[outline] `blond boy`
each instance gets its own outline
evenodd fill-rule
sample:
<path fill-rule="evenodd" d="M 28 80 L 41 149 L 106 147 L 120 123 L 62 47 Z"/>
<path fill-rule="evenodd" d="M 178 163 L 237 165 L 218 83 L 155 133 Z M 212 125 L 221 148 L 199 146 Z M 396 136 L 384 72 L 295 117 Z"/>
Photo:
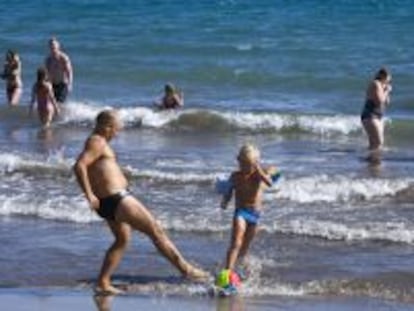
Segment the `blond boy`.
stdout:
<path fill-rule="evenodd" d="M 265 186 L 271 187 L 272 183 L 272 174 L 276 173 L 276 167 L 272 166 L 266 169 L 262 168 L 259 163 L 260 157 L 260 152 L 253 144 L 247 144 L 241 147 L 237 158 L 239 165 L 239 170 L 233 172 L 229 180 L 231 185 L 228 192 L 224 194 L 221 204 L 222 209 L 226 208 L 234 192 L 235 198 L 235 209 L 232 228 L 231 242 L 227 252 L 226 263 L 226 269 L 233 270 L 238 259 L 243 259 L 247 253 L 251 242 L 257 233 L 257 226 L 262 208 L 262 194 Z"/>

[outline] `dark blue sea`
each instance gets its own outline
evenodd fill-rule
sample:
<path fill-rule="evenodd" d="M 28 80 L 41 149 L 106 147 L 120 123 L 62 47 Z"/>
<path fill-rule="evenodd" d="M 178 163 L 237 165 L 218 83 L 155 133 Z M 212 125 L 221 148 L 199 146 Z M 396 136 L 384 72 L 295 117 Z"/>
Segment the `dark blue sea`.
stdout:
<path fill-rule="evenodd" d="M 406 0 L 340 0 L 336 1 L 240 0 L 205 1 L 16 0 L 0 3 L 0 49 L 16 49 L 22 60 L 24 90 L 19 107 L 7 107 L 4 83 L 0 90 L 0 287 L 24 288 L 51 287 L 87 287 L 94 282 L 105 250 L 111 242 L 111 236 L 104 223 L 90 211 L 72 172 L 71 168 L 93 126 L 97 113 L 105 108 L 118 108 L 126 128 L 113 142 L 120 163 L 127 173 L 133 191 L 156 216 L 188 259 L 213 273 L 222 266 L 229 240 L 232 210 L 220 211 L 220 198 L 214 191 L 215 178 L 228 176 L 237 167 L 236 156 L 242 143 L 253 142 L 261 149 L 263 164 L 276 164 L 282 172 L 283 178 L 263 195 L 265 208 L 260 233 L 252 246 L 250 261 L 252 273 L 241 294 L 248 299 L 267 299 L 315 297 L 322 300 L 329 297 L 378 299 L 395 303 L 414 303 L 414 149 L 412 140 L 414 128 L 414 2 Z M 37 118 L 28 116 L 28 106 L 37 68 L 43 64 L 48 51 L 48 38 L 56 36 L 71 59 L 74 70 L 74 88 L 59 117 L 49 131 L 40 131 Z M 208 287 L 171 281 L 169 277 L 178 275 L 143 235 L 137 233 L 115 276 L 115 282 L 133 282 L 136 292 L 152 295 L 207 296 Z M 386 145 L 380 166 L 367 163 L 367 140 L 359 119 L 367 84 L 382 65 L 392 72 L 393 94 L 386 115 Z M 172 82 L 184 92 L 186 106 L 178 111 L 159 112 L 153 109 L 153 102 L 160 99 L 166 82 Z"/>

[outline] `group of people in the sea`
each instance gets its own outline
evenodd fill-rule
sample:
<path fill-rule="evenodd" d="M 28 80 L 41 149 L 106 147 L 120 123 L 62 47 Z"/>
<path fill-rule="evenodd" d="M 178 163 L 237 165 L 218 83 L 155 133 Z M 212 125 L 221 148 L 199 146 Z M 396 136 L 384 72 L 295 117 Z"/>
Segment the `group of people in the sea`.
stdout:
<path fill-rule="evenodd" d="M 46 58 L 43 65 L 38 68 L 36 81 L 33 85 L 30 106 L 30 113 L 37 104 L 38 117 L 43 127 L 49 127 L 54 117 L 60 113 L 60 104 L 64 103 L 68 95 L 72 90 L 73 80 L 73 70 L 70 58 L 66 53 L 62 51 L 60 44 L 56 37 L 52 37 L 49 41 L 49 47 L 50 53 Z M 368 138 L 369 145 L 369 149 L 374 155 L 384 144 L 384 114 L 387 106 L 390 102 L 390 94 L 392 90 L 391 81 L 391 75 L 386 68 L 381 68 L 376 73 L 373 80 L 369 83 L 366 91 L 365 102 L 361 115 L 361 121 Z M 22 64 L 18 53 L 9 49 L 6 53 L 4 67 L 0 77 L 6 81 L 6 89 L 7 101 L 10 106 L 15 106 L 19 103 L 22 93 L 23 86 L 21 74 L 22 70 Z M 159 110 L 180 108 L 184 106 L 184 94 L 171 83 L 167 83 L 164 88 L 164 94 L 160 101 L 154 102 L 154 107 Z"/>
<path fill-rule="evenodd" d="M 39 119 L 43 128 L 48 128 L 51 124 L 55 116 L 59 115 L 60 111 L 60 105 L 66 101 L 68 94 L 72 91 L 73 81 L 73 69 L 71 61 L 69 57 L 61 48 L 60 43 L 56 37 L 49 38 L 49 54 L 46 58 L 43 65 L 37 69 L 36 80 L 32 88 L 30 106 L 29 110 L 31 114 L 36 104 Z M 6 53 L 3 71 L 0 76 L 6 83 L 6 91 L 7 101 L 9 106 L 17 106 L 21 98 L 23 89 L 22 74 L 22 63 L 19 54 L 15 51 L 9 49 Z M 166 83 L 164 90 L 164 94 L 159 102 L 154 102 L 155 108 L 160 110 L 165 109 L 176 109 L 184 106 L 184 99 L 183 92 L 178 90 L 172 83 Z"/>
<path fill-rule="evenodd" d="M 60 104 L 64 103 L 69 93 L 72 89 L 73 77 L 73 71 L 70 59 L 67 54 L 61 50 L 59 41 L 53 36 L 49 41 L 49 47 L 50 53 L 46 58 L 43 65 L 38 68 L 35 82 L 32 88 L 29 112 L 32 113 L 34 107 L 36 104 L 39 119 L 43 127 L 46 128 L 50 126 L 54 116 L 58 115 L 60 111 Z M 21 76 L 22 72 L 22 63 L 17 52 L 8 49 L 6 56 L 3 72 L 1 76 L 6 82 L 6 90 L 8 105 L 13 106 L 18 105 L 22 94 L 23 85 Z"/>
<path fill-rule="evenodd" d="M 153 215 L 132 193 L 128 187 L 128 182 L 109 143 L 122 128 L 122 122 L 117 111 L 113 109 L 101 111 L 96 118 L 94 127 L 74 165 L 74 171 L 78 182 L 91 208 L 106 221 L 115 239 L 105 255 L 97 282 L 96 291 L 105 294 L 118 294 L 120 290 L 112 285 L 111 276 L 118 265 L 130 240 L 132 229 L 142 232 L 150 238 L 157 249 L 186 277 L 193 279 L 206 279 L 210 274 L 185 260 Z M 230 244 L 227 252 L 224 268 L 232 272 L 240 262 L 242 266 L 250 245 L 257 232 L 262 206 L 262 194 L 265 188 L 272 186 L 274 176 L 277 171 L 275 166 L 263 167 L 260 163 L 260 151 L 252 144 L 244 144 L 236 157 L 239 165 L 227 181 L 226 190 L 219 193 L 223 196 L 221 206 L 224 210 L 234 194 L 235 207 Z M 54 37 L 49 40 L 50 53 L 46 58 L 43 66 L 38 68 L 36 81 L 33 85 L 30 112 L 37 105 L 39 119 L 43 127 L 49 127 L 55 115 L 59 114 L 61 105 L 72 90 L 73 80 L 73 71 L 70 59 L 61 49 L 59 41 Z M 365 102 L 361 116 L 361 121 L 369 141 L 369 150 L 374 153 L 381 149 L 384 143 L 384 113 L 390 101 L 391 85 L 391 75 L 385 68 L 381 68 L 367 87 Z M 1 77 L 6 81 L 6 92 L 9 105 L 14 106 L 18 104 L 22 93 L 21 62 L 17 53 L 11 50 L 6 52 L 6 59 Z M 157 109 L 176 109 L 184 106 L 184 95 L 173 85 L 169 83 L 165 85 L 164 95 L 160 101 L 154 104 Z"/>

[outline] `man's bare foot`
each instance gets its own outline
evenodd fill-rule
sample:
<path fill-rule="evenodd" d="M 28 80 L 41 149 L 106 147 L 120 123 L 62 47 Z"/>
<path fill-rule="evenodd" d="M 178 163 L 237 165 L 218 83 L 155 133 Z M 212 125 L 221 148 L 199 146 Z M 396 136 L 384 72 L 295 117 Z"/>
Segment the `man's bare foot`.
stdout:
<path fill-rule="evenodd" d="M 121 290 L 110 285 L 110 286 L 105 287 L 97 286 L 94 290 L 96 295 L 101 295 L 106 296 L 123 294 L 125 292 Z"/>
<path fill-rule="evenodd" d="M 211 277 L 209 273 L 205 271 L 192 266 L 190 266 L 185 274 L 185 277 L 194 280 L 206 280 L 210 278 Z"/>

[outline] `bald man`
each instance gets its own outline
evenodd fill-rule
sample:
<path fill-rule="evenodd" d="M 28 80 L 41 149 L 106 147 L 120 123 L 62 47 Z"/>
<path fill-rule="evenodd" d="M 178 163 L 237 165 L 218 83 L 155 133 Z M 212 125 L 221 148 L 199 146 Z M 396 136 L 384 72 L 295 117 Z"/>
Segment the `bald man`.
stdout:
<path fill-rule="evenodd" d="M 45 65 L 47 69 L 49 78 L 52 84 L 54 93 L 56 100 L 60 103 L 65 103 L 68 93 L 72 91 L 73 77 L 73 71 L 70 59 L 66 53 L 61 50 L 59 41 L 53 36 L 49 41 L 49 45 L 50 53 L 45 61 Z"/>
<path fill-rule="evenodd" d="M 118 265 L 130 239 L 131 229 L 137 230 L 147 235 L 159 251 L 165 257 L 186 277 L 196 279 L 205 278 L 209 275 L 200 269 L 196 268 L 186 261 L 166 234 L 149 210 L 129 192 L 127 180 L 117 162 L 114 151 L 109 144 L 110 140 L 123 128 L 118 113 L 114 110 L 105 110 L 97 115 L 95 128 L 92 133 L 87 139 L 83 150 L 79 156 L 74 167 L 78 182 L 84 193 L 92 209 L 96 211 L 106 221 L 114 236 L 115 240 L 111 247 L 107 251 L 98 280 L 96 291 L 111 294 L 116 294 L 120 292 L 118 288 L 112 287 L 110 279 L 112 274 Z"/>

